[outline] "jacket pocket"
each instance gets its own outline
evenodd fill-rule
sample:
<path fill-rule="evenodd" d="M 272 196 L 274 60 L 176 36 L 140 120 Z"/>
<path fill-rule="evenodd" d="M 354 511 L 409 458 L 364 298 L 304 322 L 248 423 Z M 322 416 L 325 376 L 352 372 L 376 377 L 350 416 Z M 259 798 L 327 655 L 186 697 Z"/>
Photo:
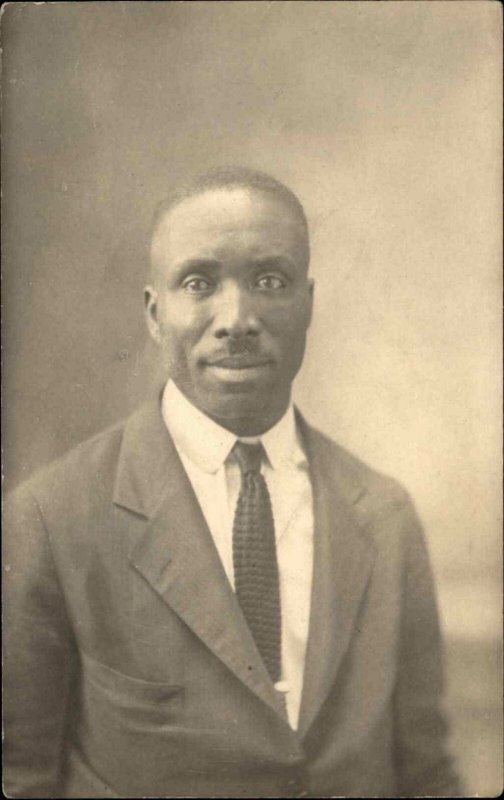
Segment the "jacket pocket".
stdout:
<path fill-rule="evenodd" d="M 167 706 L 172 708 L 181 706 L 183 691 L 183 686 L 178 684 L 148 681 L 130 676 L 116 670 L 92 658 L 88 654 L 81 653 L 83 669 L 83 685 L 89 684 L 99 694 L 114 704 L 131 707 L 132 706 L 153 705 L 159 708 Z"/>

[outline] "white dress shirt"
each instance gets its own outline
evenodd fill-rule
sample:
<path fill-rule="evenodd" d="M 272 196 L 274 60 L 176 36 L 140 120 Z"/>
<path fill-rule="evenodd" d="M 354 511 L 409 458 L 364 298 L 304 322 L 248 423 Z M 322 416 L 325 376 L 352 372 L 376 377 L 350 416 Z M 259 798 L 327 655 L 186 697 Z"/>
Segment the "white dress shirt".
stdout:
<path fill-rule="evenodd" d="M 260 467 L 270 494 L 274 519 L 280 587 L 282 627 L 282 680 L 274 686 L 285 694 L 288 717 L 292 728 L 297 729 L 301 701 L 310 611 L 313 557 L 313 500 L 307 460 L 297 433 L 292 404 L 274 427 L 259 437 L 239 437 L 219 425 L 191 404 L 170 379 L 164 389 L 162 407 L 163 418 L 171 435 L 200 505 L 231 585 L 234 589 L 232 542 L 233 521 L 241 483 L 240 469 L 235 462 L 227 459 L 237 439 L 246 442 L 262 442 L 267 458 Z"/>

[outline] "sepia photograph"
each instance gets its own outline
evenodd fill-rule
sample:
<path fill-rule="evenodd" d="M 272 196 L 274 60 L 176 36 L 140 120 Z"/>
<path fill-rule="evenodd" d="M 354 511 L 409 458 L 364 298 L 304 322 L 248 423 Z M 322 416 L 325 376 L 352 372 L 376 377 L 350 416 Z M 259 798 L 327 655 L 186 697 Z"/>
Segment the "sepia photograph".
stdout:
<path fill-rule="evenodd" d="M 96 2 L 8 2 L 2 7 L 2 435 L 3 791 L 8 798 L 389 798 L 498 797 L 503 790 L 502 357 L 502 5 L 491 0 L 227 0 Z"/>

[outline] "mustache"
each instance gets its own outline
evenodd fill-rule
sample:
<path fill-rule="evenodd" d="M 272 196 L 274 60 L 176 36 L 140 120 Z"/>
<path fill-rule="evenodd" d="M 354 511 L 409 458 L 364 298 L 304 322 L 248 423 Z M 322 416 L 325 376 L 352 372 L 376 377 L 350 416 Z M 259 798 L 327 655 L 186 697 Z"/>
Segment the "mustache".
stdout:
<path fill-rule="evenodd" d="M 242 339 L 229 339 L 217 350 L 213 351 L 204 357 L 204 361 L 208 364 L 218 364 L 219 362 L 234 358 L 255 361 L 259 363 L 266 363 L 272 360 L 272 355 L 261 347 L 257 340 L 248 340 L 244 338 Z"/>
<path fill-rule="evenodd" d="M 261 357 L 268 355 L 262 352 L 262 349 L 255 340 L 249 340 L 245 339 L 230 339 L 226 342 L 226 346 L 213 352 L 209 358 L 212 361 L 233 356 L 247 355 Z"/>

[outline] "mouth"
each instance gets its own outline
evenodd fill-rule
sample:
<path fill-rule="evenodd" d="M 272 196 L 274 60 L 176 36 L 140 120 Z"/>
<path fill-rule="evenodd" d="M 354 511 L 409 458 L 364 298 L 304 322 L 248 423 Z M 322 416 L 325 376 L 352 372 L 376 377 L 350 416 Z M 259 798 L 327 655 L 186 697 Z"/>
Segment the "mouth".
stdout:
<path fill-rule="evenodd" d="M 272 364 L 272 360 L 248 354 L 241 354 L 239 355 L 227 356 L 211 361 L 206 362 L 206 366 L 220 382 L 230 384 L 238 384 L 242 383 L 246 384 L 254 381 L 264 379 L 266 373 L 270 368 Z"/>
<path fill-rule="evenodd" d="M 272 362 L 268 359 L 244 353 L 220 358 L 214 361 L 207 362 L 207 366 L 224 369 L 235 370 L 253 369 L 266 366 L 268 364 Z"/>

